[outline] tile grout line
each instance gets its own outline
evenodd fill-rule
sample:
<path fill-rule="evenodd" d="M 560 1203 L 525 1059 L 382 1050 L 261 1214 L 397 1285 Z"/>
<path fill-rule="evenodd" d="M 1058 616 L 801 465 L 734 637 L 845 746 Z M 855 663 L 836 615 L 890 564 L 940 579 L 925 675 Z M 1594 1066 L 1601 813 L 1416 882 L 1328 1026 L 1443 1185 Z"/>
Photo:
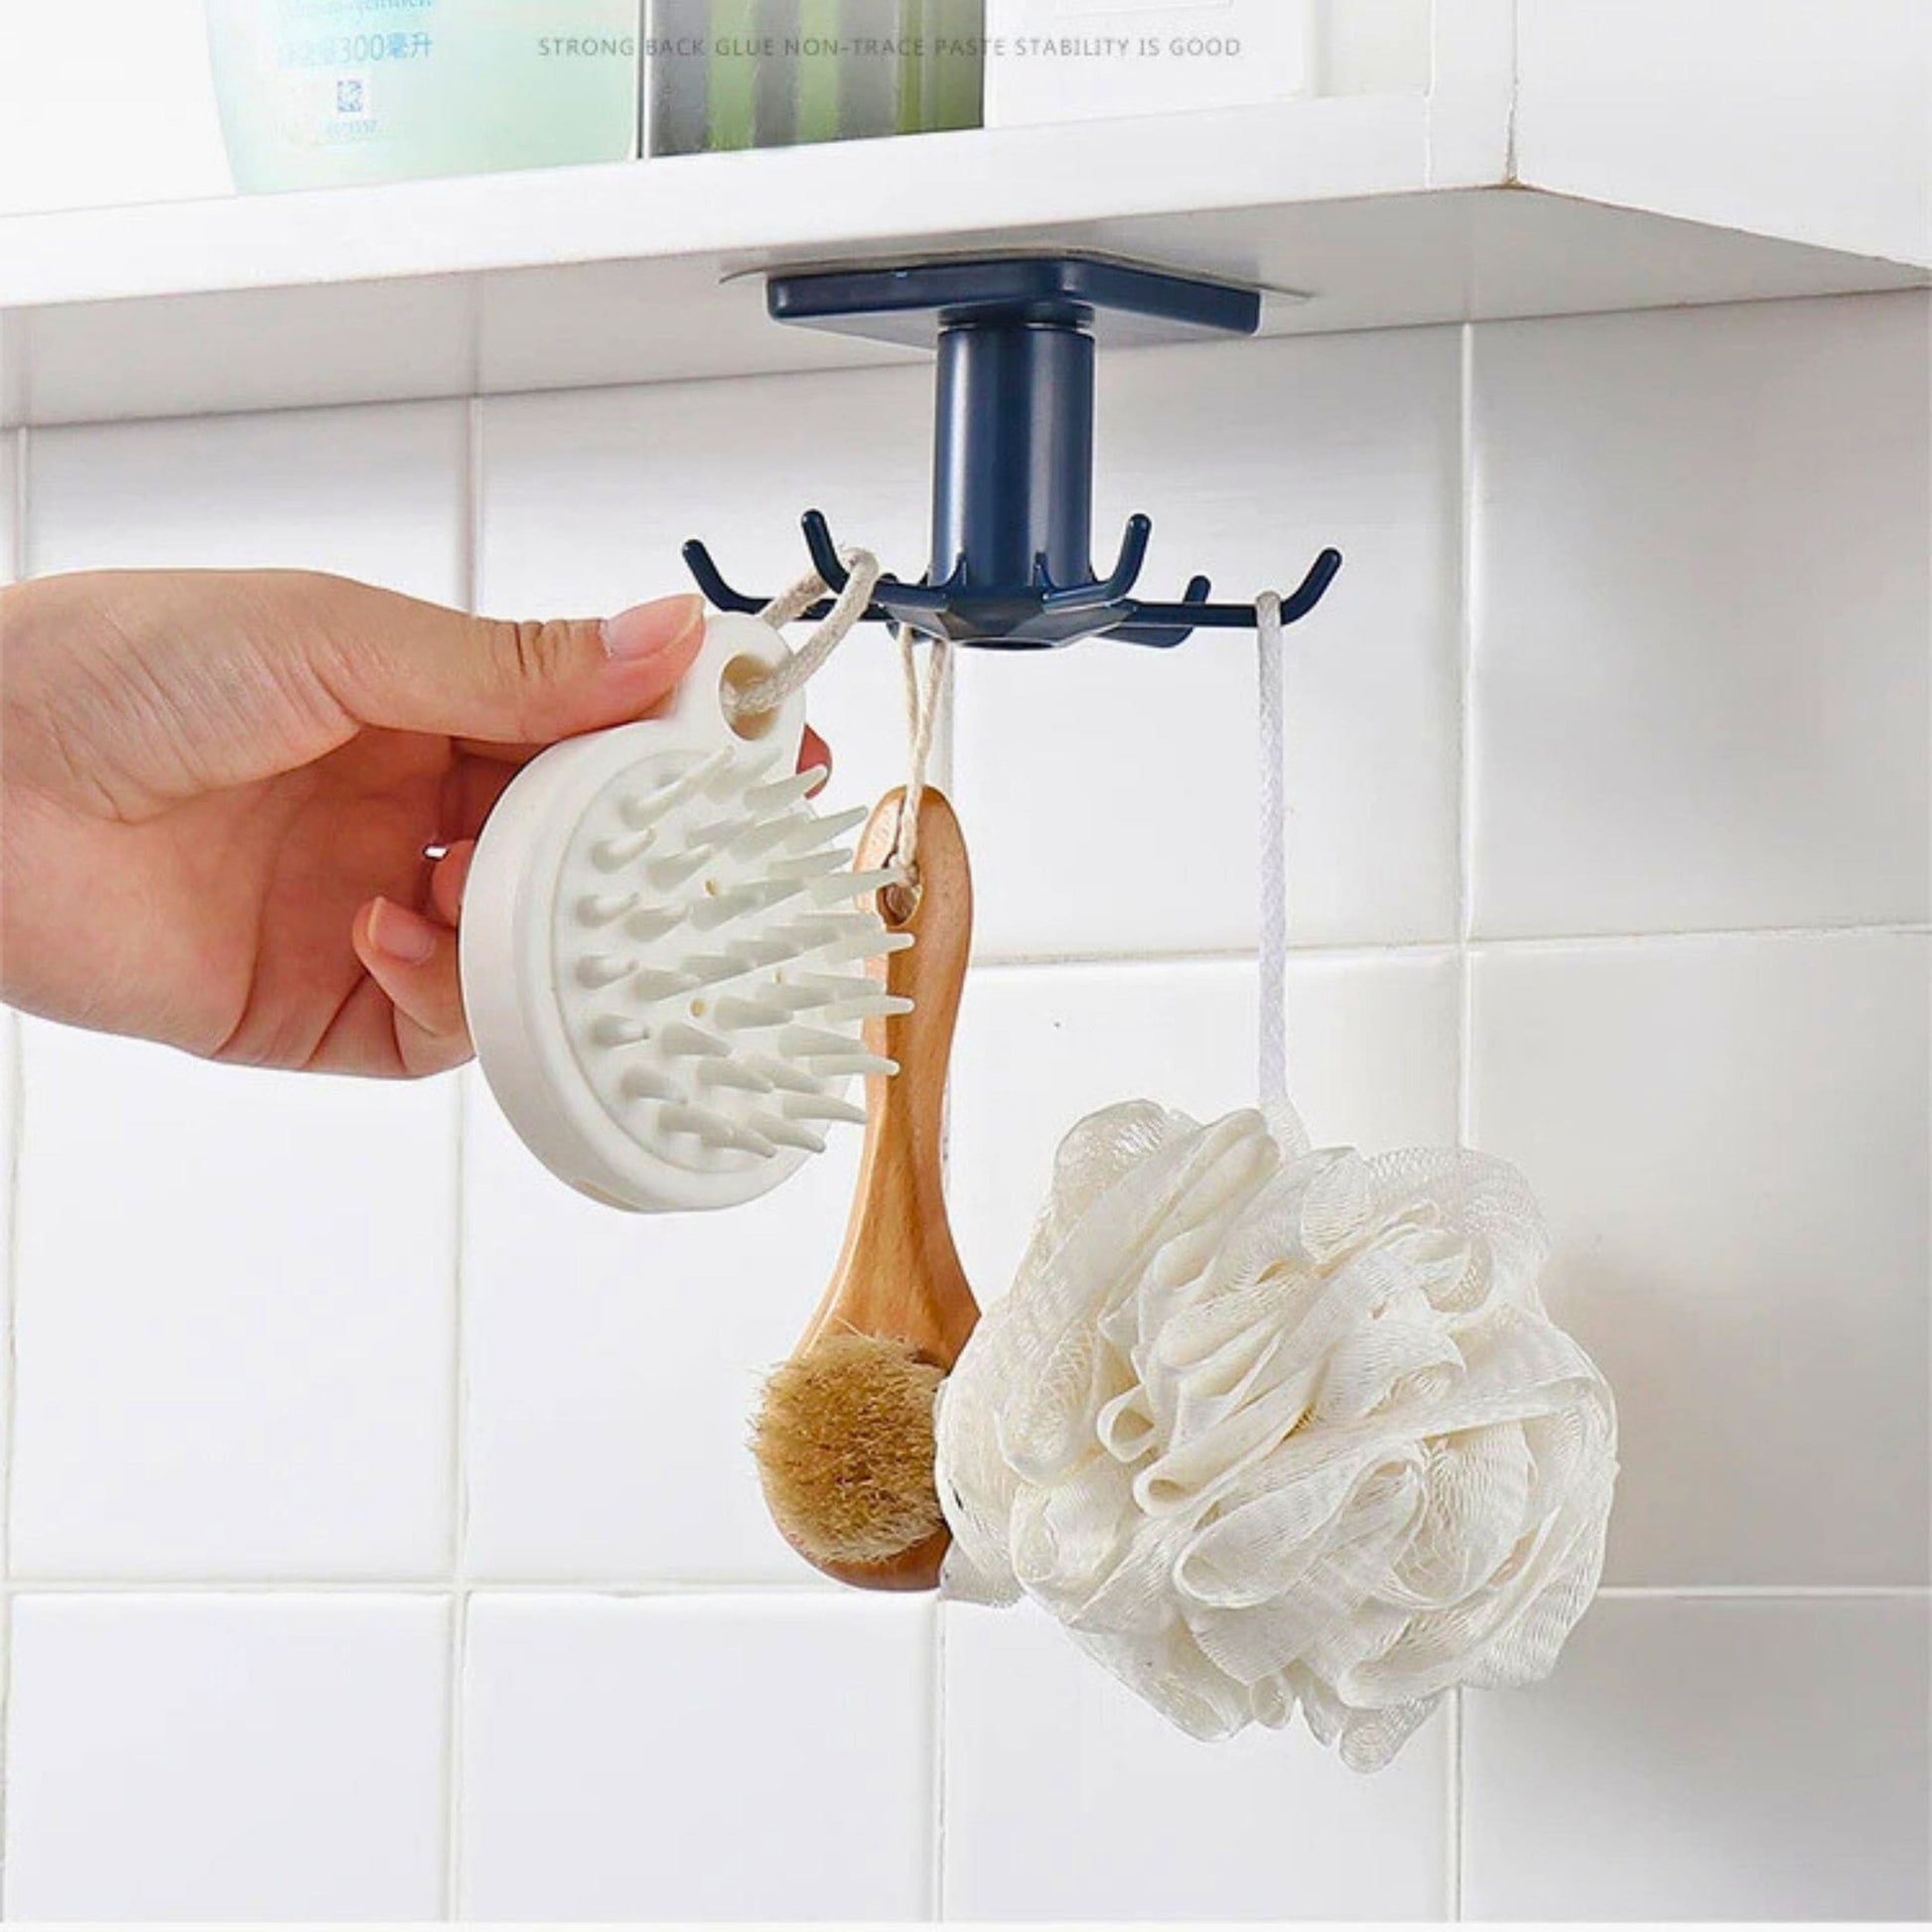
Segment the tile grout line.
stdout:
<path fill-rule="evenodd" d="M 929 1863 L 927 1901 L 930 1918 L 936 1923 L 944 1921 L 947 1830 L 946 1751 L 946 1662 L 947 1620 L 942 1599 L 933 1605 L 931 1657 L 932 1675 L 928 1696 L 929 1807 L 927 1846 Z M 946 686 L 942 710 L 935 729 L 932 767 L 937 783 L 950 799 L 955 790 L 957 695 L 960 653 L 953 653 L 953 674 Z M 952 1119 L 950 1078 L 942 1104 L 940 1165 L 943 1198 L 950 1185 Z"/>
<path fill-rule="evenodd" d="M 6 1203 L 6 1251 L 0 1262 L 4 1269 L 5 1309 L 4 1363 L 0 1365 L 0 1383 L 4 1383 L 4 1470 L 0 1472 L 0 1576 L 11 1581 L 13 1557 L 13 1481 L 17 1407 L 16 1326 L 20 1242 L 20 1175 L 23 1146 L 24 1102 L 22 1053 L 24 1034 L 17 1014 L 5 1012 L 7 1088 L 0 1100 L 8 1114 L 6 1173 L 0 1176 Z M 0 1608 L 0 1919 L 4 1919 L 7 1872 L 6 1830 L 10 1809 L 10 1758 L 14 1636 L 11 1592 Z"/>
<path fill-rule="evenodd" d="M 1424 939 L 1290 946 L 1290 964 L 1371 964 L 1379 962 L 1413 962 L 1466 954 L 1471 958 L 1573 953 L 1693 943 L 1738 943 L 1932 937 L 1932 923 L 1897 921 L 1799 926 L 1660 929 L 1649 931 Z M 973 971 L 1001 973 L 1058 967 L 1133 969 L 1198 965 L 1246 965 L 1256 958 L 1255 947 L 1124 951 L 996 953 L 973 958 Z"/>
<path fill-rule="evenodd" d="M 463 1834 L 463 1746 L 469 1601 L 466 1559 L 468 1526 L 466 1326 L 465 1319 L 466 1230 L 465 1201 L 468 1156 L 467 1074 L 460 1073 L 452 1083 L 451 1301 L 450 1413 L 450 1586 L 446 1691 L 443 1902 L 445 1919 L 461 1917 Z M 460 564 L 464 607 L 474 616 L 480 607 L 483 499 L 483 418 L 482 400 L 474 394 L 466 401 Z"/>
<path fill-rule="evenodd" d="M 928 1768 L 930 1812 L 927 1840 L 928 1866 L 927 1901 L 929 1920 L 938 1924 L 946 1918 L 945 1882 L 946 1874 L 946 1761 L 944 1728 L 947 1622 L 943 1598 L 932 1605 L 932 1639 L 929 1652 L 932 1674 L 929 1695 L 930 1735 L 928 1741 Z"/>
<path fill-rule="evenodd" d="M 465 1594 L 610 1598 L 616 1600 L 688 1601 L 718 1598 L 790 1599 L 813 1604 L 848 1601 L 849 1591 L 798 1578 L 725 1577 L 696 1581 L 587 1577 L 529 1578 L 466 1576 L 459 1585 L 447 1579 L 415 1577 L 211 1576 L 98 1577 L 15 1576 L 0 1587 L 0 1596 L 332 1595 L 451 1598 L 459 1589 Z M 1807 1599 L 1832 1602 L 1884 1601 L 1932 1601 L 1932 1582 L 1864 1585 L 1742 1584 L 1607 1585 L 1597 1591 L 1606 1600 L 1675 1600 L 1707 1602 Z"/>
<path fill-rule="evenodd" d="M 1599 1599 L 1609 1601 L 1749 1602 L 1756 1601 L 1813 1601 L 1847 1603 L 1865 1601 L 1932 1601 L 1932 1586 L 1924 1585 L 1766 1585 L 1601 1586 L 1596 1593 Z"/>
<path fill-rule="evenodd" d="M 1474 330 L 1465 322 L 1458 340 L 1457 489 L 1457 879 L 1456 883 L 1457 962 L 1457 1141 L 1464 1148 L 1470 1144 L 1473 1120 L 1473 1068 L 1474 791 L 1473 669 L 1476 630 L 1474 370 Z M 1446 1834 L 1447 1916 L 1456 1923 L 1464 1918 L 1466 1804 L 1465 1690 L 1458 1685 L 1450 1698 Z"/>
<path fill-rule="evenodd" d="M 589 1597 L 624 1601 L 698 1601 L 727 1598 L 789 1599 L 819 1605 L 850 1600 L 850 1590 L 794 1578 L 724 1578 L 692 1583 L 602 1578 L 519 1579 L 467 1576 L 459 1585 L 446 1578 L 325 1578 L 294 1576 L 122 1578 L 36 1576 L 14 1579 L 0 1587 L 0 1593 L 19 1597 L 61 1595 L 83 1596 L 286 1595 L 423 1598 L 452 1598 L 456 1593 L 549 1597 Z"/>
<path fill-rule="evenodd" d="M 464 1320 L 465 1217 L 463 1211 L 468 1143 L 463 1075 L 454 1082 L 452 1208 L 451 1471 L 451 1529 L 444 1778 L 444 1903 L 446 1919 L 460 1918 L 464 1706 L 464 1678 L 467 1650 L 469 1591 L 465 1560 L 468 1509 L 466 1377 L 464 1371 Z"/>
<path fill-rule="evenodd" d="M 4 509 L 10 526 L 12 564 L 15 581 L 25 581 L 29 575 L 27 552 L 28 528 L 28 469 L 30 461 L 30 428 L 22 425 L 9 433 L 13 442 L 15 459 L 10 499 Z"/>
<path fill-rule="evenodd" d="M 1932 933 L 1932 924 L 1907 920 L 1880 920 L 1803 925 L 1660 928 L 1649 931 L 1618 931 L 1473 937 L 1467 943 L 1475 954 L 1522 955 L 1648 947 L 1690 943 L 1703 944 L 1902 937 L 1924 937 Z"/>
<path fill-rule="evenodd" d="M 317 401 L 275 402 L 239 407 L 197 405 L 129 414 L 59 416 L 37 421 L 31 403 L 21 428 L 79 429 L 192 421 L 217 421 L 482 401 L 512 404 L 602 398 L 669 388 L 720 386 L 753 382 L 804 382 L 931 368 L 930 352 L 907 351 L 855 361 L 751 368 L 740 372 L 685 371 L 593 381 L 483 389 L 475 321 L 468 322 L 468 363 L 462 374 L 450 377 L 450 386 Z M 1924 290 L 1915 286 L 1892 289 L 1779 296 L 1727 296 L 1674 305 L 1669 314 L 1805 306 L 1916 296 Z M 1254 339 L 1253 347 L 1281 349 L 1304 341 L 1449 330 L 1465 326 L 1449 319 L 1324 330 L 1313 336 L 1264 335 Z M 1169 353 L 1183 345 L 1211 353 L 1217 344 L 1172 345 L 1117 346 L 1110 351 L 1114 358 Z M 1575 318 L 1536 315 L 1516 319 L 1523 322 L 1558 323 Z M 499 271 L 484 270 L 482 279 Z"/>
<path fill-rule="evenodd" d="M 2 1444 L 6 1468 L 0 1472 L 0 1574 L 10 1579 L 13 1573 L 14 1453 L 18 1387 L 17 1372 L 16 1311 L 19 1286 L 21 1174 L 25 1118 L 23 1064 L 24 1032 L 19 1015 L 8 1009 L 4 1014 L 6 1036 L 3 1053 L 7 1074 L 6 1090 L 0 1101 L 7 1111 L 7 1157 L 5 1173 L 0 1175 L 0 1189 L 4 1189 L 6 1216 L 6 1253 L 0 1257 L 0 1276 L 6 1292 L 4 1357 L 0 1362 L 0 1394 L 6 1403 Z"/>

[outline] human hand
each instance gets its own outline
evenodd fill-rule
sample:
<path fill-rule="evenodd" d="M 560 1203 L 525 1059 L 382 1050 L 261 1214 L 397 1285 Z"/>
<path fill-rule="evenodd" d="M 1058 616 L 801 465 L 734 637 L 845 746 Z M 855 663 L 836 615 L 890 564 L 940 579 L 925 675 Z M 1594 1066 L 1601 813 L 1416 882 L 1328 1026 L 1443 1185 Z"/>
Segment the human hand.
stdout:
<path fill-rule="evenodd" d="M 49 578 L 0 592 L 0 988 L 7 1002 L 61 1021 L 158 1039 L 218 1060 L 365 1074 L 422 1075 L 460 1064 L 472 1051 L 459 994 L 456 929 L 464 880 L 482 822 L 523 763 L 556 740 L 646 716 L 672 693 L 702 643 L 704 607 L 695 595 L 648 603 L 612 620 L 514 623 L 478 619 L 347 580 L 299 572 L 124 572 Z M 800 765 L 827 762 L 823 744 L 807 732 Z"/>

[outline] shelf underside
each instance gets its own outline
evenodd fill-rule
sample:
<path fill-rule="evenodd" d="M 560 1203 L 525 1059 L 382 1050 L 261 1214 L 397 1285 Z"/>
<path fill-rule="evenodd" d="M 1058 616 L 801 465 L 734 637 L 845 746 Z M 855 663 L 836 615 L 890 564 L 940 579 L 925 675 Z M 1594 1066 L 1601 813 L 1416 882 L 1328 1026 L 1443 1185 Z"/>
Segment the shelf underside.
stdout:
<path fill-rule="evenodd" d="M 1081 251 L 1267 288 L 1263 334 L 1284 335 L 1926 286 L 1925 269 L 1517 188 L 1483 188 L 1327 199 L 867 235 L 840 242 L 670 250 L 639 236 L 634 257 L 256 286 L 23 305 L 0 313 L 0 419 L 44 423 L 716 377 L 900 361 L 916 352 L 769 322 L 759 270 L 1036 249 Z"/>

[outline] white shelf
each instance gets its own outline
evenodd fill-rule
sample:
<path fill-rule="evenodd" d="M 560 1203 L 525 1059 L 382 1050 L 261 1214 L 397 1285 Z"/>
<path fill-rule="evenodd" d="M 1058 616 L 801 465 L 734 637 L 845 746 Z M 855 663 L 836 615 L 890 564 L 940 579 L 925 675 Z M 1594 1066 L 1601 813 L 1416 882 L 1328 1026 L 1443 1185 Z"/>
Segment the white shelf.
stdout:
<path fill-rule="evenodd" d="M 769 324 L 758 269 L 1024 248 L 1070 247 L 1303 293 L 1270 303 L 1267 330 L 1290 333 L 1925 285 L 1932 260 L 1932 170 L 1914 144 L 1920 90 L 1932 110 L 1932 11 L 1907 0 L 1854 0 L 1820 11 L 1791 0 L 1753 0 L 1747 14 L 1829 12 L 1830 84 L 1792 111 L 1790 71 L 1693 85 L 1680 69 L 1634 59 L 1625 32 L 1671 39 L 1675 0 L 1591 10 L 1553 0 L 1454 0 L 1439 27 L 1432 94 L 1341 97 L 1157 118 L 999 130 L 397 186 L 0 218 L 0 419 L 41 422 L 722 375 L 895 359 L 903 352 Z M 1782 45 L 1798 63 L 1823 55 L 1797 27 Z M 1856 16 L 1867 28 L 1851 59 L 1836 39 Z M 1802 169 L 1787 152 L 1794 128 L 1807 145 Z"/>

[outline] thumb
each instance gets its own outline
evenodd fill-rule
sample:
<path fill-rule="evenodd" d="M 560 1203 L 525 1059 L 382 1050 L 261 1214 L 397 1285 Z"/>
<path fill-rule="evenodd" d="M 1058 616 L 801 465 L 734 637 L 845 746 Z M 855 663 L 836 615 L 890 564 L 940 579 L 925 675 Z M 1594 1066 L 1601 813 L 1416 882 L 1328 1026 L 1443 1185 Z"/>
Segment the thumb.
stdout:
<path fill-rule="evenodd" d="M 370 608 L 341 612 L 333 681 L 339 701 L 365 725 L 505 744 L 543 744 L 640 717 L 673 692 L 703 643 L 705 606 L 701 596 L 687 594 L 633 607 L 609 620 L 502 621 L 474 617 L 390 594 L 365 590 Z"/>

